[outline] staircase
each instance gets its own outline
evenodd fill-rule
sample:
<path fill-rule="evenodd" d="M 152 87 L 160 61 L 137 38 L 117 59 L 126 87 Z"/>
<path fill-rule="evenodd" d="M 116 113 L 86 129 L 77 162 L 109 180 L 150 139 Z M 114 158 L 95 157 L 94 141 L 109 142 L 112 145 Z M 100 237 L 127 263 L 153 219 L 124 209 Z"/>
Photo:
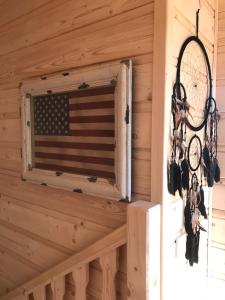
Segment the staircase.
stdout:
<path fill-rule="evenodd" d="M 102 274 L 101 285 L 101 300 L 118 300 L 116 290 L 116 277 L 118 269 L 118 252 L 120 247 L 127 244 L 127 295 L 126 299 L 133 300 L 149 300 L 151 294 L 151 300 L 159 300 L 159 288 L 160 284 L 159 273 L 159 263 L 160 215 L 159 205 L 155 205 L 148 202 L 140 201 L 128 206 L 128 218 L 127 223 L 86 248 L 53 267 L 31 280 L 0 298 L 2 300 L 45 300 L 49 299 L 53 300 L 87 300 L 87 286 L 89 282 L 90 263 L 98 259 Z M 71 294 L 65 281 L 69 277 L 73 282 L 76 290 Z M 155 243 L 149 243 L 150 235 Z M 158 252 L 158 257 L 154 256 Z M 19 270 L 14 271 L 19 273 Z"/>

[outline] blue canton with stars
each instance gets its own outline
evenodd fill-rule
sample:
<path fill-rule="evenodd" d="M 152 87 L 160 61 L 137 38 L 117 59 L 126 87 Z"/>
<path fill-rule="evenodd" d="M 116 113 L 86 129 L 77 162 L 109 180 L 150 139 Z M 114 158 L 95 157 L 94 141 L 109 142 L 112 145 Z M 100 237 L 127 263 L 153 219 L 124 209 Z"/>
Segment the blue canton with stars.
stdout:
<path fill-rule="evenodd" d="M 34 126 L 33 130 L 35 135 L 69 135 L 69 99 L 68 94 L 54 94 L 37 96 L 33 97 L 33 106 Z"/>

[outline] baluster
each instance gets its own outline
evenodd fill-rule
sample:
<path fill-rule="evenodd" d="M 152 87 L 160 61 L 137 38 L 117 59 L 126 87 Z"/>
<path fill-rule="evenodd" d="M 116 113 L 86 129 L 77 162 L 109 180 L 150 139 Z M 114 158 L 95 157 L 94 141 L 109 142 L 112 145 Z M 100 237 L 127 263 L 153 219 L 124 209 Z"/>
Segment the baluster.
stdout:
<path fill-rule="evenodd" d="M 65 276 L 61 277 L 58 277 L 60 278 L 54 279 L 54 280 L 51 284 L 52 291 L 53 295 L 53 299 L 56 300 L 63 300 L 63 298 L 65 294 Z"/>
<path fill-rule="evenodd" d="M 117 299 L 116 294 L 116 288 L 115 279 L 118 268 L 117 255 L 117 251 L 116 249 L 112 251 L 101 257 L 100 258 L 99 260 L 102 271 L 102 295 L 101 299 L 104 300 L 115 300 Z"/>
<path fill-rule="evenodd" d="M 74 300 L 86 300 L 86 290 L 89 280 L 89 265 L 85 265 L 74 269 L 72 273 L 74 283 L 75 287 L 75 293 Z"/>
<path fill-rule="evenodd" d="M 36 288 L 33 290 L 33 294 L 34 300 L 46 300 L 46 292 L 45 285 L 41 285 L 43 286 L 40 286 Z"/>

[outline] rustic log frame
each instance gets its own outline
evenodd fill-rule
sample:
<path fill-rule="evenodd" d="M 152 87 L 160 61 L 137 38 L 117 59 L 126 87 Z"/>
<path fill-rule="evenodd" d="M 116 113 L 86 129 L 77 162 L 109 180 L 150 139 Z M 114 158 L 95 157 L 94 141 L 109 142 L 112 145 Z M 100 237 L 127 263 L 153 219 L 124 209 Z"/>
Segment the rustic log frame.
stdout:
<path fill-rule="evenodd" d="M 21 95 L 22 101 L 21 105 L 23 140 L 23 145 L 22 154 L 23 158 L 22 173 L 22 178 L 36 183 L 48 185 L 75 191 L 79 191 L 90 194 L 107 198 L 119 200 L 124 199 L 130 202 L 131 196 L 131 110 L 132 88 L 132 63 L 130 59 L 125 61 L 118 61 L 110 63 L 100 64 L 94 66 L 67 71 L 68 76 L 64 76 L 65 72 L 48 76 L 30 79 L 23 82 L 21 86 Z M 84 81 L 91 87 L 98 87 L 116 83 L 115 94 L 115 141 L 116 145 L 115 152 L 115 169 L 116 179 L 115 184 L 106 179 L 100 178 L 96 181 L 90 181 L 88 176 L 65 173 L 61 173 L 58 177 L 55 171 L 50 171 L 32 168 L 32 139 L 30 98 L 35 95 L 46 94 L 49 89 L 52 93 L 76 90 Z M 129 109 L 129 122 L 127 119 Z"/>

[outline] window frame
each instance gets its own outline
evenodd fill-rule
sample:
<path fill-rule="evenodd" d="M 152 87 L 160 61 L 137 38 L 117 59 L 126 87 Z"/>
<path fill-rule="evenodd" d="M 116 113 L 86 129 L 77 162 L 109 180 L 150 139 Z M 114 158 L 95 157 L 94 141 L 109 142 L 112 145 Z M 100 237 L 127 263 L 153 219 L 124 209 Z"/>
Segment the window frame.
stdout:
<path fill-rule="evenodd" d="M 21 109 L 22 131 L 22 140 L 23 144 L 22 151 L 22 178 L 29 181 L 58 188 L 75 191 L 102 197 L 119 200 L 123 199 L 129 201 L 131 200 L 131 149 L 132 87 L 132 60 L 124 60 L 111 63 L 104 63 L 89 67 L 80 68 L 56 74 L 43 76 L 23 81 L 21 85 Z M 74 174 L 64 173 L 59 176 L 57 176 L 55 171 L 51 171 L 32 168 L 32 128 L 31 124 L 32 120 L 31 115 L 31 96 L 34 96 L 47 93 L 48 90 L 54 93 L 75 90 L 85 82 L 92 88 L 116 83 L 115 84 L 115 173 L 116 180 L 114 184 L 106 179 L 98 178 L 96 182 L 90 182 L 90 176 Z"/>

